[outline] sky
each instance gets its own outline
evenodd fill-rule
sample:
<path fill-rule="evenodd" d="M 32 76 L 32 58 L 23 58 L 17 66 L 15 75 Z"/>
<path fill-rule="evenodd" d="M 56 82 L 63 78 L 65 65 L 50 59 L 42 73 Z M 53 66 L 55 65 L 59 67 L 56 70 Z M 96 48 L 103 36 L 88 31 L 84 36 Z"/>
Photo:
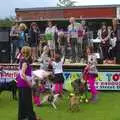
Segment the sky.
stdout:
<path fill-rule="evenodd" d="M 10 17 L 11 16 L 15 16 L 15 8 L 26 8 L 41 7 L 55 7 L 58 1 L 59 0 L 1 0 L 0 7 L 0 18 Z M 77 2 L 76 4 L 77 6 L 86 5 L 107 5 L 116 4 L 120 4 L 120 0 L 72 0 Z"/>

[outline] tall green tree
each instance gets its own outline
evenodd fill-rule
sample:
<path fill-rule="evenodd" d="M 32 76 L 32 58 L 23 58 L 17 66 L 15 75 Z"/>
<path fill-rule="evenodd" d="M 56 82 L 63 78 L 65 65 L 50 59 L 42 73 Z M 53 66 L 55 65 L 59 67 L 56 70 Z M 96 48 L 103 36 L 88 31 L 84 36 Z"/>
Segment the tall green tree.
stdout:
<path fill-rule="evenodd" d="M 59 2 L 57 4 L 58 7 L 70 7 L 75 6 L 75 3 L 77 2 L 70 0 L 59 0 Z"/>

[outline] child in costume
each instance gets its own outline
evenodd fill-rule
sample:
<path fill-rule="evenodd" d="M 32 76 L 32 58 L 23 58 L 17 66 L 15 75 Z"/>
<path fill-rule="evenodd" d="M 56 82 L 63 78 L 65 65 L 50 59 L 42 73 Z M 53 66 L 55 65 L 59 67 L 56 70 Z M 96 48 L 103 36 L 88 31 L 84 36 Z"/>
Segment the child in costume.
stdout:
<path fill-rule="evenodd" d="M 98 72 L 96 66 L 97 62 L 95 54 L 93 52 L 93 48 L 92 47 L 88 47 L 87 49 L 88 61 L 84 71 L 87 73 L 85 78 L 88 82 L 89 83 L 90 91 L 92 96 L 90 100 L 94 102 L 96 101 L 96 97 L 97 93 L 95 85 L 96 77 L 98 76 Z"/>

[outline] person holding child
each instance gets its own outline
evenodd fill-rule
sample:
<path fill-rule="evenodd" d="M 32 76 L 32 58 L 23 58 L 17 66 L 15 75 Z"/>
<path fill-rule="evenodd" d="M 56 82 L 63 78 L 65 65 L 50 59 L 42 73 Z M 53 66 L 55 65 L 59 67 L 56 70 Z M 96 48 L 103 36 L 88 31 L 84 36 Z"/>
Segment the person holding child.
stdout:
<path fill-rule="evenodd" d="M 19 71 L 18 75 L 16 79 L 17 81 L 17 85 L 19 94 L 18 107 L 18 120 L 28 119 L 29 120 L 38 120 L 36 116 L 34 110 L 33 112 L 32 96 L 32 88 L 31 90 L 32 84 L 32 68 L 30 64 L 32 63 L 31 54 L 31 48 L 26 46 L 24 46 L 21 50 L 21 52 L 23 57 L 24 58 L 20 60 Z"/>

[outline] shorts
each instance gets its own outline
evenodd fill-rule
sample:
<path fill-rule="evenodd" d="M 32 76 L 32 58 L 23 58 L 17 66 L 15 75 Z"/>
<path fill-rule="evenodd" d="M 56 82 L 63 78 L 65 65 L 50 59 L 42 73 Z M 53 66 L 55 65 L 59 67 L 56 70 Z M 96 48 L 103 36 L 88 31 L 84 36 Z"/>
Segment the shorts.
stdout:
<path fill-rule="evenodd" d="M 55 83 L 64 83 L 64 80 L 63 73 L 57 73 L 59 74 L 55 74 Z"/>
<path fill-rule="evenodd" d="M 18 45 L 17 47 L 20 48 L 24 47 L 25 43 L 24 40 L 19 40 L 17 41 Z"/>
<path fill-rule="evenodd" d="M 55 48 L 55 42 L 52 40 L 48 40 L 48 45 L 50 50 L 54 50 Z"/>

